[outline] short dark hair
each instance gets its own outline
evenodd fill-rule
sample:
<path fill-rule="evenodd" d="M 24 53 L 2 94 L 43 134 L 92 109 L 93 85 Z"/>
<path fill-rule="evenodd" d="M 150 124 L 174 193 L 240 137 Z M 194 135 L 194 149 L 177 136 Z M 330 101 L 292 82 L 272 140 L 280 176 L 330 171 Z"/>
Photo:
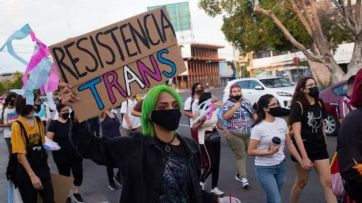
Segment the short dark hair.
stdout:
<path fill-rule="evenodd" d="M 27 105 L 26 103 L 26 99 L 21 95 L 17 95 L 15 102 L 15 109 L 18 115 L 25 116 L 27 115 L 34 109 L 33 105 Z M 36 100 L 37 99 L 36 94 L 34 100 Z"/>
<path fill-rule="evenodd" d="M 66 105 L 61 102 L 59 102 L 58 104 L 57 102 L 56 109 L 58 113 L 60 113 L 62 108 L 66 107 L 68 105 Z"/>

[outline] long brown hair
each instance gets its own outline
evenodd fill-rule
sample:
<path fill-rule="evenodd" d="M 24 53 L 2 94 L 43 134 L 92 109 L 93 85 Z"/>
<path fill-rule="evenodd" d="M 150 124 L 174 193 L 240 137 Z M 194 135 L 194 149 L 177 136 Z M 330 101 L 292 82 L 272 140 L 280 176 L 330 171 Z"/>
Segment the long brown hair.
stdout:
<path fill-rule="evenodd" d="M 302 90 L 306 89 L 306 87 L 305 87 L 308 80 L 311 79 L 315 81 L 316 80 L 312 77 L 305 77 L 301 79 L 300 79 L 297 84 L 295 90 L 294 95 L 293 95 L 291 103 L 301 102 L 302 106 L 304 107 L 308 105 L 309 105 L 309 103 L 306 97 L 305 98 L 305 94 Z M 319 101 L 319 97 L 317 97 L 315 99 L 317 103 Z"/>

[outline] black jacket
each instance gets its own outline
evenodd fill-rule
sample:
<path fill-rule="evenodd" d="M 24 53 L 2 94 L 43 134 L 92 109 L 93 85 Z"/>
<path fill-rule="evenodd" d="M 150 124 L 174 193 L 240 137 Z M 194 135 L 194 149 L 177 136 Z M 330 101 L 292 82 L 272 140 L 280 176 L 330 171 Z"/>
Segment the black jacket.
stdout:
<path fill-rule="evenodd" d="M 120 203 L 154 203 L 158 202 L 162 174 L 164 167 L 163 157 L 165 156 L 164 151 L 159 142 L 154 138 L 149 136 L 145 136 L 140 133 L 136 133 L 131 136 L 120 137 L 110 140 L 104 137 L 100 138 L 96 138 L 86 122 L 81 123 L 73 123 L 72 128 L 71 139 L 76 149 L 84 158 L 88 158 L 101 165 L 110 165 L 121 169 L 123 176 L 123 188 Z M 217 196 L 202 191 L 199 184 L 200 178 L 200 157 L 198 145 L 190 138 L 178 136 L 185 144 L 189 159 L 188 167 L 192 177 L 193 189 L 194 193 L 190 195 L 192 203 L 210 203 L 217 202 Z"/>

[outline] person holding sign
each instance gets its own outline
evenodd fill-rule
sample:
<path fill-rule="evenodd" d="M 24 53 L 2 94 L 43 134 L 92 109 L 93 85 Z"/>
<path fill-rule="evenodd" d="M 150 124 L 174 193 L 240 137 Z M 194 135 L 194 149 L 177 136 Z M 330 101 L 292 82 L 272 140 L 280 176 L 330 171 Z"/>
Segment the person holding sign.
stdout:
<path fill-rule="evenodd" d="M 112 165 L 121 169 L 124 173 L 125 180 L 120 202 L 133 202 L 137 203 L 152 202 L 171 202 L 214 203 L 218 202 L 218 197 L 213 194 L 202 191 L 199 184 L 200 176 L 200 163 L 199 150 L 197 144 L 189 138 L 180 135 L 176 133 L 181 116 L 180 110 L 182 103 L 181 97 L 173 88 L 163 85 L 158 85 L 149 90 L 143 102 L 141 119 L 142 127 L 142 133 L 134 133 L 133 136 L 126 136 L 111 140 L 106 144 L 106 138 L 100 139 L 96 138 L 93 134 L 87 127 L 87 122 L 78 122 L 75 114 L 71 137 L 76 147 L 83 157 L 91 159 L 97 163 L 103 165 Z M 79 101 L 74 91 L 66 84 L 61 83 L 62 90 L 61 91 L 62 101 L 67 104 L 72 105 Z"/>

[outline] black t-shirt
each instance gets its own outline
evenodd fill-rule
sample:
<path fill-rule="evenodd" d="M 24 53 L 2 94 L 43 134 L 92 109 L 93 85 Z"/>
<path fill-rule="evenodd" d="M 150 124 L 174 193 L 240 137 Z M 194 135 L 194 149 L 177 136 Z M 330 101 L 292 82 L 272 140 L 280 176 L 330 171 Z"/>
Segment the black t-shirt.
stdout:
<path fill-rule="evenodd" d="M 190 197 L 191 192 L 192 188 L 192 182 L 190 173 L 188 167 L 188 158 L 184 143 L 181 142 L 180 145 L 176 146 L 170 145 L 170 152 L 166 153 L 167 154 L 164 161 L 165 165 L 162 177 L 161 178 L 161 184 L 159 200 L 160 203 L 167 202 L 191 202 L 192 197 Z"/>
<path fill-rule="evenodd" d="M 323 131 L 323 121 L 325 117 L 326 119 L 326 114 L 323 106 L 321 102 L 317 102 L 316 101 L 314 105 L 309 105 L 303 106 L 303 111 L 300 104 L 295 102 L 291 106 L 290 122 L 292 123 L 301 122 L 301 136 L 304 142 L 305 141 L 323 141 L 323 143 L 325 143 Z"/>
<path fill-rule="evenodd" d="M 63 123 L 57 120 L 52 120 L 49 125 L 48 128 L 48 132 L 53 132 L 54 134 L 54 136 L 53 140 L 58 143 L 61 148 L 61 150 L 59 151 L 66 152 L 74 152 L 74 149 L 70 142 L 69 138 L 70 124 L 69 118 L 66 123 Z"/>

